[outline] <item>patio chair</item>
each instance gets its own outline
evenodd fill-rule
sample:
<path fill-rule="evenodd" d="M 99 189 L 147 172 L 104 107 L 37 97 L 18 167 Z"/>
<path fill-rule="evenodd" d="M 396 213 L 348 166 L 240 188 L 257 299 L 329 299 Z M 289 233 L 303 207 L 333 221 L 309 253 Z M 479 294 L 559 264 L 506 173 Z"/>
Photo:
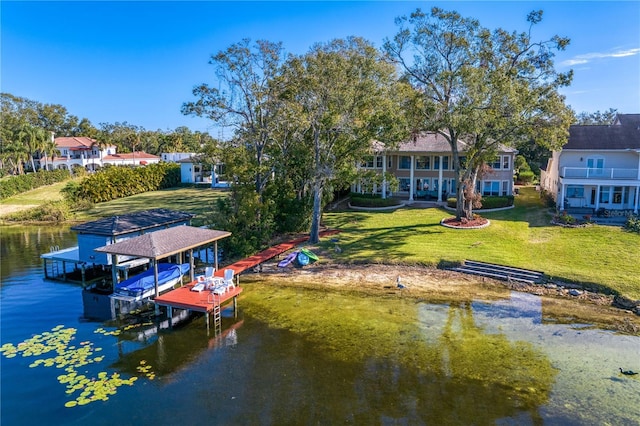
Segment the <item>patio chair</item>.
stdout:
<path fill-rule="evenodd" d="M 234 279 L 234 270 L 232 269 L 225 269 L 224 272 L 224 280 L 225 284 L 229 289 L 230 290 L 235 288 Z"/>

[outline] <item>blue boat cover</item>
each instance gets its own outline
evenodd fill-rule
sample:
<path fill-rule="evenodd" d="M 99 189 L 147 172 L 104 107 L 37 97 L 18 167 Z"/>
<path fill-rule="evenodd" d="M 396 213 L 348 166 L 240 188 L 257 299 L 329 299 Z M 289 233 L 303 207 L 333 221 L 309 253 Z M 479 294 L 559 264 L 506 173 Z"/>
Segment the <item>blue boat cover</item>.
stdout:
<path fill-rule="evenodd" d="M 117 284 L 115 290 L 116 293 L 125 294 L 131 296 L 140 296 L 146 291 L 155 288 L 154 268 L 149 269 Z M 175 279 L 188 272 L 190 268 L 189 263 L 182 264 L 162 263 L 158 263 L 158 284 L 161 285 L 171 280 Z"/>

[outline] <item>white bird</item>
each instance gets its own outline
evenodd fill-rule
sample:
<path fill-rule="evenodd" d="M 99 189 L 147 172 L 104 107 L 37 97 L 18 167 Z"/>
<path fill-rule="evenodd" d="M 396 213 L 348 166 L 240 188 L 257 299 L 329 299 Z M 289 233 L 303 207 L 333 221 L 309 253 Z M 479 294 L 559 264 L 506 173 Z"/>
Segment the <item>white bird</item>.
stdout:
<path fill-rule="evenodd" d="M 397 288 L 403 289 L 407 287 L 401 283 L 401 280 L 399 275 L 397 278 Z"/>

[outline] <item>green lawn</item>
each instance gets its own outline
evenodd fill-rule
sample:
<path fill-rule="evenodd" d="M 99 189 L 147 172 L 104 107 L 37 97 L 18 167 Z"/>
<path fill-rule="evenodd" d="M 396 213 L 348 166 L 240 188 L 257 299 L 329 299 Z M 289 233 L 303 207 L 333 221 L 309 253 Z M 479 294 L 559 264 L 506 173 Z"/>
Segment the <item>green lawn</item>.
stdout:
<path fill-rule="evenodd" d="M 483 215 L 491 220 L 491 226 L 478 230 L 455 230 L 440 226 L 440 220 L 451 215 L 449 211 L 434 208 L 422 209 L 405 208 L 390 212 L 336 212 L 324 214 L 324 225 L 342 230 L 338 237 L 342 254 L 336 255 L 338 261 L 346 262 L 419 264 L 437 266 L 468 259 L 496 263 L 542 271 L 557 279 L 585 283 L 613 290 L 633 299 L 640 299 L 640 236 L 617 227 L 593 226 L 582 228 L 566 228 L 550 225 L 551 215 L 541 202 L 533 187 L 520 190 L 515 209 Z M 227 196 L 227 192 L 205 188 L 175 188 L 167 190 L 151 192 L 99 204 L 90 210 L 79 214 L 77 220 L 84 221 L 154 208 L 166 208 L 196 213 L 195 225 L 202 225 L 202 214 L 212 209 L 217 198 Z M 36 204 L 58 197 L 56 185 L 39 189 L 5 201 L 13 203 Z M 327 241 L 322 242 L 329 248 L 334 244 Z"/>
<path fill-rule="evenodd" d="M 46 186 L 37 188 L 33 190 L 7 198 L 1 201 L 3 204 L 10 205 L 39 205 L 49 201 L 56 201 L 62 199 L 62 196 L 60 190 L 66 186 L 69 181 L 60 182 Z"/>
<path fill-rule="evenodd" d="M 551 214 L 542 205 L 534 188 L 524 188 L 516 199 L 516 208 L 501 212 L 487 213 L 483 215 L 492 221 L 489 227 L 477 230 L 458 230 L 446 228 L 439 225 L 440 220 L 453 214 L 443 209 L 400 209 L 393 212 L 350 212 L 328 213 L 323 216 L 325 225 L 338 228 L 343 231 L 338 237 L 342 252 L 337 259 L 347 262 L 367 262 L 439 265 L 468 259 L 495 263 L 543 271 L 548 275 L 558 279 L 585 283 L 614 290 L 634 299 L 640 298 L 640 275 L 638 264 L 640 257 L 640 235 L 627 232 L 618 227 L 594 226 L 583 228 L 566 228 L 550 225 Z"/>
<path fill-rule="evenodd" d="M 80 213 L 76 219 L 86 221 L 106 217 L 157 208 L 164 208 L 193 213 L 197 215 L 192 224 L 201 225 L 202 215 L 212 209 L 216 199 L 227 196 L 228 192 L 204 187 L 198 188 L 188 187 L 190 188 L 173 188 L 165 190 L 149 192 L 98 204 L 91 209 Z"/>

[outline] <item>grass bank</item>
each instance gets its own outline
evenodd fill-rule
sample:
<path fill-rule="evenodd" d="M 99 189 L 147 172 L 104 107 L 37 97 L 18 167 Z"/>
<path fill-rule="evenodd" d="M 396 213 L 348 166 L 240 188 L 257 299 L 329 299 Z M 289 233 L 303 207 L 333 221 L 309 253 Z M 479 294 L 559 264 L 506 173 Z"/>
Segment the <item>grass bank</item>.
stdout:
<path fill-rule="evenodd" d="M 640 275 L 637 264 L 640 254 L 640 236 L 617 227 L 595 225 L 583 228 L 564 228 L 550 224 L 551 214 L 543 205 L 533 188 L 523 188 L 516 200 L 514 209 L 483 214 L 492 221 L 489 227 L 476 230 L 460 230 L 446 228 L 440 225 L 440 220 L 453 214 L 449 211 L 437 208 L 423 209 L 406 208 L 390 212 L 337 212 L 324 214 L 324 225 L 341 229 L 338 245 L 342 251 L 335 257 L 338 262 L 417 264 L 436 266 L 459 262 L 469 259 L 543 271 L 555 279 L 585 284 L 597 289 L 606 289 L 640 300 Z"/>
<path fill-rule="evenodd" d="M 187 187 L 189 188 L 173 188 L 145 193 L 97 204 L 89 210 L 81 212 L 77 215 L 77 220 L 84 221 L 94 220 L 105 217 L 157 208 L 164 208 L 192 213 L 196 215 L 192 224 L 196 226 L 201 225 L 204 214 L 215 208 L 215 201 L 219 198 L 227 196 L 227 192 L 219 189 Z"/>

